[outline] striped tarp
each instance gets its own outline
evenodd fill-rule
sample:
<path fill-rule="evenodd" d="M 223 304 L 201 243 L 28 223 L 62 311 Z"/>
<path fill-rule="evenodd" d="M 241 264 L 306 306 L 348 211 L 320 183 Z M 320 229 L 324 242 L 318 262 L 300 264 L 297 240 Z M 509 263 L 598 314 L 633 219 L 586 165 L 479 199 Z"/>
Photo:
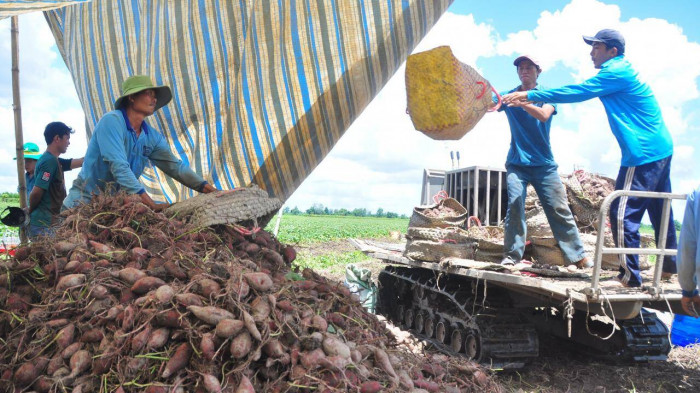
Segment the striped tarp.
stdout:
<path fill-rule="evenodd" d="M 173 101 L 147 120 L 165 134 L 173 150 L 197 172 L 218 188 L 225 189 L 255 183 L 281 199 L 285 200 L 323 159 L 353 121 L 379 91 L 448 6 L 451 0 L 198 0 L 97 0 L 45 13 L 72 77 L 85 114 L 89 134 L 102 115 L 111 110 L 123 79 L 133 74 L 148 74 L 159 84 L 169 85 L 173 90 Z M 155 199 L 174 201 L 188 198 L 193 192 L 151 167 L 141 179 Z"/>
<path fill-rule="evenodd" d="M 73 4 L 86 2 L 91 0 L 55 0 L 53 1 L 29 0 L 18 1 L 14 0 L 0 0 L 0 19 L 4 19 L 8 17 L 35 11 L 45 11 L 67 6 Z"/>

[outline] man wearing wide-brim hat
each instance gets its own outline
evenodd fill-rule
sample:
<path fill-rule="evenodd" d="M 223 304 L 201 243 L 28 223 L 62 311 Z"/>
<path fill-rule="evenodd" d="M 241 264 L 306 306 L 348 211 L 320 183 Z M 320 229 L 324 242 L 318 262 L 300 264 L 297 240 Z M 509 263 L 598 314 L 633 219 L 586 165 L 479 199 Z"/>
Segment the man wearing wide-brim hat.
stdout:
<path fill-rule="evenodd" d="M 144 187 L 138 180 L 147 165 L 151 163 L 179 182 L 199 192 L 208 193 L 216 190 L 172 153 L 164 136 L 145 122 L 145 118 L 167 104 L 173 98 L 168 86 L 155 86 L 148 76 L 138 75 L 127 78 L 122 85 L 122 95 L 114 102 L 115 109 L 102 117 L 95 128 L 86 153 L 82 169 L 65 199 L 63 207 L 65 209 L 89 202 L 93 195 L 123 190 L 130 194 L 139 194 L 143 203 L 155 210 L 162 210 L 168 204 L 156 204 L 145 191 Z"/>

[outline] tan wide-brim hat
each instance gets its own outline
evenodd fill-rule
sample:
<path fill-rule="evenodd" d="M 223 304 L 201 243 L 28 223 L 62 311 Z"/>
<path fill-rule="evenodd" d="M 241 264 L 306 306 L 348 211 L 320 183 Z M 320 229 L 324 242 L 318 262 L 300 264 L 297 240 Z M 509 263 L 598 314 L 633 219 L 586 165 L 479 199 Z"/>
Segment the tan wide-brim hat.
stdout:
<path fill-rule="evenodd" d="M 170 88 L 167 86 L 155 86 L 149 76 L 145 75 L 137 75 L 127 78 L 122 84 L 122 95 L 115 101 L 114 105 L 115 109 L 119 109 L 127 97 L 131 95 L 145 90 L 152 89 L 155 91 L 157 101 L 156 104 L 155 111 L 166 105 L 172 100 L 172 94 Z"/>

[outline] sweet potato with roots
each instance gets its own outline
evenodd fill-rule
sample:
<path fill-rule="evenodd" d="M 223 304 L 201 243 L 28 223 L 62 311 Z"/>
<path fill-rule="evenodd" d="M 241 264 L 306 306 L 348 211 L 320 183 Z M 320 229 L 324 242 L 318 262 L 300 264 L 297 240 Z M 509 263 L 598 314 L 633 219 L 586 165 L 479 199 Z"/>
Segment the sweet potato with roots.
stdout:
<path fill-rule="evenodd" d="M 169 304 L 175 295 L 174 289 L 169 285 L 164 285 L 157 288 L 155 292 L 155 298 L 159 304 Z"/>
<path fill-rule="evenodd" d="M 286 352 L 283 346 L 278 340 L 274 339 L 269 341 L 263 345 L 262 350 L 268 357 L 273 358 L 280 358 L 284 356 Z"/>
<path fill-rule="evenodd" d="M 200 344 L 200 351 L 202 352 L 202 356 L 209 361 L 213 360 L 216 354 L 216 344 L 213 335 L 210 333 L 205 333 L 202 337 Z"/>
<path fill-rule="evenodd" d="M 123 281 L 132 286 L 138 280 L 147 276 L 147 274 L 141 270 L 134 268 L 128 267 L 120 270 L 114 273 L 114 275 Z"/>
<path fill-rule="evenodd" d="M 192 293 L 183 293 L 175 295 L 175 299 L 177 303 L 185 307 L 192 306 L 197 306 L 202 307 L 204 304 L 204 299 L 200 296 L 196 294 Z"/>
<path fill-rule="evenodd" d="M 80 342 L 76 342 L 69 345 L 64 349 L 60 353 L 61 358 L 65 360 L 69 360 L 72 356 L 74 354 L 84 346 L 84 343 Z"/>
<path fill-rule="evenodd" d="M 35 366 L 33 362 L 24 362 L 14 373 L 12 379 L 14 383 L 20 386 L 27 386 L 33 382 L 38 376 L 38 373 Z"/>
<path fill-rule="evenodd" d="M 241 375 L 241 380 L 235 392 L 236 393 L 255 393 L 255 390 L 252 383 L 251 382 L 245 375 Z"/>
<path fill-rule="evenodd" d="M 146 345 L 151 336 L 152 329 L 150 325 L 146 325 L 146 327 L 140 332 L 132 337 L 131 342 L 131 349 L 132 353 L 139 354 Z"/>
<path fill-rule="evenodd" d="M 178 263 L 168 260 L 163 265 L 164 268 L 169 275 L 174 278 L 180 280 L 186 280 L 188 276 L 187 275 L 184 270 L 181 269 L 177 264 Z"/>
<path fill-rule="evenodd" d="M 325 352 L 319 348 L 309 352 L 300 353 L 299 357 L 302 365 L 305 369 L 310 370 L 317 368 L 320 365 L 320 361 L 326 357 Z"/>
<path fill-rule="evenodd" d="M 271 310 L 270 306 L 266 299 L 261 297 L 256 297 L 251 303 L 251 309 L 253 320 L 256 322 L 261 322 L 267 320 L 270 314 Z"/>
<path fill-rule="evenodd" d="M 74 342 L 75 325 L 71 323 L 60 330 L 59 331 L 56 336 L 56 343 L 59 349 L 63 349 L 67 347 Z"/>
<path fill-rule="evenodd" d="M 92 362 L 92 358 L 90 354 L 87 350 L 79 350 L 71 356 L 69 364 L 70 366 L 71 372 L 70 376 L 74 377 L 78 376 L 85 371 L 90 368 Z"/>
<path fill-rule="evenodd" d="M 88 242 L 93 249 L 96 253 L 104 254 L 108 254 L 112 252 L 114 250 L 109 246 L 96 241 L 91 240 Z"/>
<path fill-rule="evenodd" d="M 383 386 L 377 381 L 365 381 L 367 382 L 363 382 L 360 386 L 360 393 L 376 393 L 380 392 L 383 388 Z"/>
<path fill-rule="evenodd" d="M 139 279 L 131 286 L 131 291 L 137 294 L 141 295 L 145 294 L 150 291 L 166 284 L 162 279 L 155 277 L 147 276 Z"/>
<path fill-rule="evenodd" d="M 250 286 L 252 288 L 258 291 L 264 292 L 272 289 L 274 284 L 272 280 L 268 274 L 261 272 L 254 272 L 252 273 L 247 273 L 243 275 L 244 278 Z"/>
<path fill-rule="evenodd" d="M 245 327 L 245 323 L 243 321 L 232 319 L 223 319 L 217 323 L 215 331 L 216 336 L 224 339 L 233 337 L 240 333 Z"/>
<path fill-rule="evenodd" d="M 230 312 L 226 310 L 217 307 L 211 306 L 200 307 L 196 306 L 190 306 L 186 309 L 193 313 L 197 318 L 206 323 L 215 326 L 222 320 L 227 319 L 235 319 L 234 315 Z"/>
<path fill-rule="evenodd" d="M 350 349 L 347 345 L 337 338 L 333 336 L 329 335 L 324 338 L 322 345 L 324 351 L 327 356 L 339 356 L 346 359 L 350 359 L 351 357 Z"/>
<path fill-rule="evenodd" d="M 85 283 L 86 278 L 85 274 L 71 274 L 61 277 L 56 286 L 56 291 L 64 291 L 67 289 L 79 286 Z"/>
<path fill-rule="evenodd" d="M 241 310 L 241 315 L 243 316 L 243 320 L 248 331 L 257 341 L 261 341 L 262 337 L 260 332 L 257 327 L 253 318 L 249 313 L 244 310 Z"/>
<path fill-rule="evenodd" d="M 215 296 L 218 296 L 221 291 L 221 286 L 215 281 L 211 279 L 206 278 L 202 278 L 197 281 L 198 290 L 199 294 L 208 299 L 209 299 Z"/>
<path fill-rule="evenodd" d="M 294 248 L 290 246 L 286 246 L 282 251 L 282 252 L 283 257 L 285 261 L 289 266 L 296 258 L 296 252 Z"/>
<path fill-rule="evenodd" d="M 176 350 L 174 354 L 167 363 L 162 373 L 162 377 L 167 379 L 186 367 L 188 364 L 192 355 L 193 351 L 188 342 L 179 345 Z"/>
<path fill-rule="evenodd" d="M 82 334 L 80 338 L 80 341 L 86 343 L 93 343 L 98 342 L 102 340 L 104 336 L 104 334 L 102 330 L 98 328 L 94 328 L 87 331 Z"/>
<path fill-rule="evenodd" d="M 253 344 L 251 335 L 245 330 L 233 339 L 230 345 L 230 349 L 231 355 L 234 359 L 242 359 L 250 353 Z"/>
<path fill-rule="evenodd" d="M 153 330 L 146 343 L 146 350 L 152 350 L 158 349 L 164 346 L 167 342 L 169 338 L 170 332 L 169 328 L 160 328 Z"/>
<path fill-rule="evenodd" d="M 214 376 L 210 374 L 202 374 L 202 385 L 206 391 L 206 392 L 211 393 L 221 393 L 222 389 L 220 381 Z"/>
<path fill-rule="evenodd" d="M 387 374 L 391 377 L 392 381 L 398 382 L 398 377 L 390 361 L 388 356 L 385 351 L 376 347 L 372 347 L 375 360 L 375 364 Z"/>

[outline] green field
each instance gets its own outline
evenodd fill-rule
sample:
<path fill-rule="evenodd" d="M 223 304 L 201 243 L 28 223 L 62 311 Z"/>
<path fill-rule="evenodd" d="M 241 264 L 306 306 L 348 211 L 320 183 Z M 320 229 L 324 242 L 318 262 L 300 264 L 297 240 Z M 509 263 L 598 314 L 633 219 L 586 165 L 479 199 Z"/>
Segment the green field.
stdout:
<path fill-rule="evenodd" d="M 392 230 L 399 231 L 404 234 L 408 226 L 408 219 L 394 218 L 362 217 L 349 216 L 283 215 L 281 220 L 278 238 L 282 243 L 293 244 L 305 244 L 323 242 L 349 238 L 370 238 L 387 237 Z M 272 232 L 277 220 L 276 215 L 265 228 Z"/>

